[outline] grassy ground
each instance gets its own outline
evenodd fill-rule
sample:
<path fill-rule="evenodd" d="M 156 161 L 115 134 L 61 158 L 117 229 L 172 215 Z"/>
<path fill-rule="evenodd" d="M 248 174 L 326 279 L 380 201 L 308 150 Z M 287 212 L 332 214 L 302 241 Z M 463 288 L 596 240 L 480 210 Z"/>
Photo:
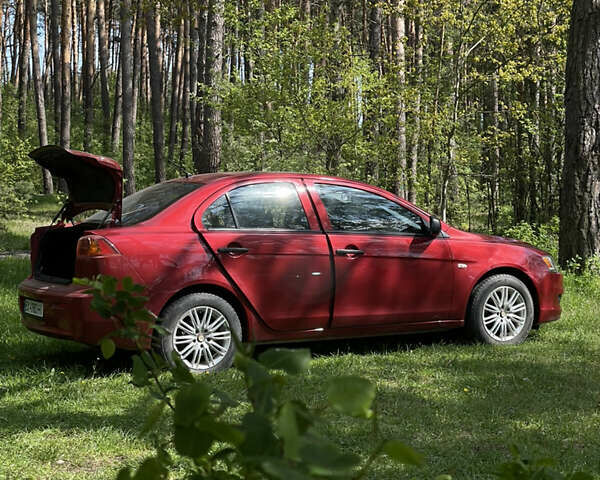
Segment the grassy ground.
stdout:
<path fill-rule="evenodd" d="M 516 444 L 528 455 L 554 457 L 562 470 L 581 469 L 600 473 L 600 331 L 597 326 L 597 307 L 600 294 L 600 281 L 589 283 L 567 278 L 563 320 L 544 327 L 520 347 L 498 348 L 464 343 L 458 336 L 397 337 L 366 341 L 309 343 L 315 358 L 310 374 L 295 382 L 290 393 L 315 406 L 323 403 L 326 379 L 343 374 L 359 374 L 378 383 L 377 408 L 380 414 L 382 435 L 405 440 L 427 456 L 427 467 L 403 472 L 385 460 L 374 466 L 370 479 L 431 478 L 447 472 L 457 479 L 489 478 L 494 465 L 509 458 L 508 445 Z M 0 478 L 113 478 L 120 465 L 135 464 L 152 449 L 149 440 L 139 437 L 142 415 L 148 404 L 145 394 L 128 383 L 129 356 L 120 353 L 108 362 L 99 359 L 96 350 L 32 334 L 21 327 L 16 303 L 16 284 L 29 273 L 27 260 L 3 258 L 0 262 Z M 332 414 L 323 429 L 349 449 L 365 456 L 376 442 L 367 422 L 353 421 Z M 210 378 L 235 396 L 241 395 L 240 375 L 231 371 Z"/>
<path fill-rule="evenodd" d="M 28 206 L 28 214 L 16 217 L 0 218 L 0 253 L 29 250 L 29 238 L 37 226 L 49 224 L 54 216 L 59 210 L 62 203 L 55 195 L 38 195 L 32 201 L 31 205 Z"/>

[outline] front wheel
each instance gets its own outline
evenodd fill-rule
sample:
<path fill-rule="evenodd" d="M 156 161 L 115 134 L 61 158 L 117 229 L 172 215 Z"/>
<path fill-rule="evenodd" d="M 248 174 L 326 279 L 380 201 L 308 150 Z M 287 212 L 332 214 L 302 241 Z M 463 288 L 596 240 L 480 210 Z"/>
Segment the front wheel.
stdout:
<path fill-rule="evenodd" d="M 186 366 L 194 373 L 217 371 L 229 368 L 232 364 L 235 351 L 234 335 L 241 340 L 241 325 L 236 311 L 227 301 L 220 297 L 209 293 L 193 293 L 179 299 L 167 307 L 162 315 L 162 326 L 169 332 L 160 338 L 160 350 L 167 362 L 173 365 L 173 354 L 178 355 Z"/>
<path fill-rule="evenodd" d="M 534 304 L 531 294 L 525 284 L 513 275 L 500 274 L 489 277 L 476 286 L 472 295 L 470 312 L 467 321 L 467 329 L 472 336 L 484 343 L 499 345 L 514 345 L 522 343 L 530 332 L 534 318 Z"/>

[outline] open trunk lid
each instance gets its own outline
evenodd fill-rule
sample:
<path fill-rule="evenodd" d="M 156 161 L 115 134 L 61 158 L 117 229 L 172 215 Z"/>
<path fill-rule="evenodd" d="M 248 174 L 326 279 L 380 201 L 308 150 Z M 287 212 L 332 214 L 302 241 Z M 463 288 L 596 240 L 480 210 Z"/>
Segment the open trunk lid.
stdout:
<path fill-rule="evenodd" d="M 28 155 L 39 164 L 50 171 L 53 176 L 63 178 L 67 183 L 69 194 L 67 201 L 59 213 L 63 221 L 72 219 L 75 215 L 88 210 L 98 209 L 105 210 L 111 214 L 111 224 L 120 221 L 122 205 L 122 167 L 113 160 L 109 158 L 69 149 L 53 145 L 48 145 L 36 149 Z"/>

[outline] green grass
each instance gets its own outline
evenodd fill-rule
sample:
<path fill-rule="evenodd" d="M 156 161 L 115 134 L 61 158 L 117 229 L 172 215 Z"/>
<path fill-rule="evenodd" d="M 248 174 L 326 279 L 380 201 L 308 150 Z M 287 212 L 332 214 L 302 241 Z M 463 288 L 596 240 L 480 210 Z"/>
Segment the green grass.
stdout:
<path fill-rule="evenodd" d="M 7 218 L 0 218 L 0 253 L 20 251 L 25 251 L 29 250 L 29 238 L 37 226 L 49 225 L 54 216 L 60 209 L 62 202 L 56 195 L 37 195 L 28 206 L 27 215 L 10 216 Z"/>
<path fill-rule="evenodd" d="M 426 455 L 427 467 L 403 471 L 384 459 L 374 466 L 369 478 L 385 479 L 408 478 L 433 478 L 440 473 L 450 473 L 455 479 L 489 478 L 494 466 L 510 458 L 508 446 L 515 443 L 528 455 L 554 457 L 563 471 L 579 469 L 600 473 L 600 332 L 597 315 L 600 281 L 585 282 L 567 277 L 563 319 L 540 329 L 525 344 L 512 348 L 500 348 L 464 343 L 459 335 L 393 337 L 375 340 L 309 343 L 315 358 L 309 374 L 294 381 L 289 393 L 314 406 L 324 404 L 326 379 L 343 374 L 358 374 L 377 382 L 377 407 L 382 435 L 404 440 Z M 29 273 L 26 259 L 4 259 L 0 261 L 0 478 L 112 478 L 122 464 L 134 465 L 152 451 L 150 440 L 139 435 L 148 400 L 145 394 L 128 383 L 129 355 L 121 353 L 109 361 L 99 360 L 97 350 L 32 334 L 21 327 L 16 302 L 16 284 Z M 365 456 L 376 442 L 368 422 L 348 419 L 331 413 L 322 427 L 329 435 L 350 450 Z M 230 371 L 209 378 L 238 399 L 242 393 L 239 372 Z"/>

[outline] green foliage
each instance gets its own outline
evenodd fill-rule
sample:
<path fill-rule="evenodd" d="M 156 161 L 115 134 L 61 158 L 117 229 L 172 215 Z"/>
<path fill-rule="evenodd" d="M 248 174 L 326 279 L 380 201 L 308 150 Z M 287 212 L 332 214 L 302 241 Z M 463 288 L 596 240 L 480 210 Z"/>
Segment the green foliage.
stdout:
<path fill-rule="evenodd" d="M 373 403 L 375 398 L 375 387 L 369 380 L 356 377 L 340 377 L 329 382 L 327 408 L 347 415 L 372 419 L 375 447 L 365 463 L 357 455 L 346 452 L 320 433 L 319 425 L 323 423 L 322 410 L 311 409 L 299 400 L 289 398 L 285 391 L 293 375 L 301 375 L 310 369 L 310 352 L 305 349 L 293 350 L 282 348 L 267 350 L 254 359 L 251 347 L 244 346 L 236 339 L 237 349 L 235 367 L 245 379 L 248 411 L 239 422 L 231 420 L 230 411 L 240 403 L 230 398 L 225 392 L 211 387 L 203 377 L 190 374 L 178 356 L 174 356 L 175 366 L 171 367 L 156 353 L 143 350 L 133 357 L 132 382 L 136 387 L 145 387 L 156 400 L 147 417 L 143 430 L 149 433 L 165 414 L 172 420 L 173 437 L 156 443 L 157 453 L 143 461 L 134 472 L 128 466 L 119 472 L 117 479 L 153 480 L 166 478 L 174 464 L 172 449 L 180 456 L 189 460 L 185 465 L 186 478 L 244 479 L 261 478 L 288 480 L 307 480 L 311 478 L 362 478 L 375 460 L 384 454 L 398 464 L 421 466 L 424 458 L 401 441 L 378 439 Z M 117 318 L 122 325 L 117 335 L 135 340 L 140 347 L 140 333 L 136 331 L 140 321 L 151 322 L 153 318 L 149 311 L 142 315 L 145 298 L 140 295 L 144 288 L 125 278 L 120 282 L 113 278 L 105 276 L 92 280 L 77 280 L 89 286 L 93 295 L 92 308 L 106 318 Z M 104 339 L 101 346 L 103 354 L 110 357 L 114 352 L 114 344 Z M 162 373 L 168 369 L 167 379 Z"/>
<path fill-rule="evenodd" d="M 577 472 L 569 474 L 565 474 L 560 472 L 555 469 L 556 465 L 554 459 L 548 458 L 528 459 L 522 457 L 517 447 L 513 445 L 511 448 L 512 461 L 501 464 L 496 473 L 496 477 L 500 480 L 592 480 L 596 477 L 583 472 Z"/>
<path fill-rule="evenodd" d="M 539 225 L 522 222 L 505 230 L 503 234 L 508 237 L 523 241 L 532 245 L 551 254 L 555 259 L 558 258 L 558 247 L 559 221 L 558 217 L 553 217 L 549 223 Z"/>

